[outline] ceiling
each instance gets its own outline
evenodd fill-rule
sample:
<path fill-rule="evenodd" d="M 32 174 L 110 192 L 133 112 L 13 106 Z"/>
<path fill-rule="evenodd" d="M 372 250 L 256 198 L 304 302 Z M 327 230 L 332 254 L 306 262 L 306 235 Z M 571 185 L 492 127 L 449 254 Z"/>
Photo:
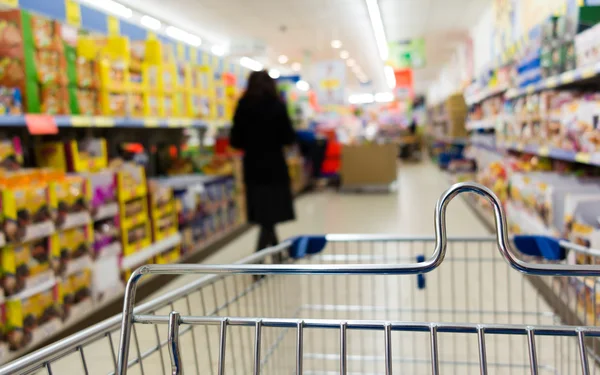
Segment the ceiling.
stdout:
<path fill-rule="evenodd" d="M 376 45 L 365 0 L 172 0 L 168 2 L 161 0 L 119 0 L 132 8 L 199 35 L 208 43 L 225 44 L 238 38 L 252 38 L 264 41 L 269 47 L 268 59 L 273 67 L 277 65 L 277 56 L 284 54 L 290 57 L 290 61 L 303 63 L 303 73 L 307 75 L 310 62 L 339 57 L 339 51 L 332 48 L 330 44 L 333 39 L 341 40 L 344 48 L 372 81 L 372 88 L 363 87 L 364 90 L 387 91 L 382 65 Z M 450 58 L 456 46 L 489 4 L 491 0 L 379 0 L 380 7 L 388 41 L 403 40 L 422 36 L 426 38 L 426 50 L 427 66 L 415 73 L 418 90 L 424 90 L 429 82 L 435 79 L 440 69 Z M 349 86 L 354 91 L 361 91 L 358 79 L 348 68 Z"/>

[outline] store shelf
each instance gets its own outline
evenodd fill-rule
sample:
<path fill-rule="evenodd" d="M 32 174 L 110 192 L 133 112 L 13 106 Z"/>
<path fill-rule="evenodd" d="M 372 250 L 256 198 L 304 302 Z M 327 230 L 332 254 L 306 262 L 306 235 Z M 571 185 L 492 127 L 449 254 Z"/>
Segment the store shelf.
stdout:
<path fill-rule="evenodd" d="M 580 68 L 563 73 L 559 75 L 547 78 L 536 84 L 533 84 L 523 88 L 515 89 L 511 89 L 507 91 L 505 96 L 507 99 L 511 99 L 528 94 L 571 84 L 596 77 L 600 74 L 600 63 L 599 63 L 592 66 Z"/>
<path fill-rule="evenodd" d="M 54 116 L 57 127 L 68 128 L 129 128 L 205 128 L 209 126 L 206 121 L 194 119 L 168 118 L 122 118 L 98 116 Z M 25 127 L 26 123 L 25 116 L 0 116 L 0 127 Z"/>
<path fill-rule="evenodd" d="M 467 138 L 457 137 L 453 137 L 434 135 L 430 134 L 429 136 L 433 138 L 436 141 L 448 144 L 459 145 L 466 145 L 470 142 Z"/>
<path fill-rule="evenodd" d="M 82 324 L 90 325 L 90 316 L 102 311 L 110 306 L 116 306 L 120 310 L 122 303 L 124 288 L 119 287 L 99 302 L 90 300 L 74 306 L 68 319 L 64 322 L 55 320 L 46 325 L 40 327 L 39 331 L 35 334 L 33 340 L 25 347 L 17 351 L 10 352 L 0 347 L 0 366 L 24 355 L 58 337 Z M 245 224 L 239 224 L 213 236 L 208 240 L 198 244 L 198 247 L 185 254 L 179 259 L 179 263 L 194 263 L 198 261 L 198 255 L 216 245 L 220 247 L 219 242 L 225 240 L 229 237 L 234 238 L 243 233 L 249 227 Z M 175 246 L 181 242 L 181 235 L 178 234 L 156 243 L 141 252 L 144 256 L 139 255 L 124 258 L 128 262 L 135 262 L 152 254 L 163 251 Z M 56 278 L 53 278 L 42 285 L 36 286 L 34 290 L 27 290 L 20 293 L 19 297 L 45 288 L 52 283 L 56 283 Z M 142 280 L 137 292 L 140 296 L 140 290 L 151 283 L 154 278 L 160 278 L 160 275 L 152 275 Z M 82 259 L 80 264 L 70 270 L 74 271 L 88 260 Z M 152 293 L 156 289 L 152 287 Z M 133 265 L 138 266 L 139 262 Z"/>
<path fill-rule="evenodd" d="M 133 269 L 143 264 L 157 255 L 163 252 L 173 248 L 181 243 L 182 237 L 180 233 L 177 234 L 160 241 L 154 243 L 148 247 L 129 256 L 123 257 L 121 264 L 121 270 Z"/>
<path fill-rule="evenodd" d="M 499 119 L 500 118 L 495 117 L 494 118 L 490 118 L 478 120 L 475 120 L 467 121 L 466 125 L 466 129 L 470 131 L 477 130 L 492 130 L 496 128 L 496 124 L 498 123 Z"/>
<path fill-rule="evenodd" d="M 495 96 L 503 94 L 507 91 L 508 87 L 504 86 L 500 86 L 498 87 L 490 88 L 486 88 L 479 92 L 480 93 L 465 98 L 465 102 L 470 106 L 477 104 L 485 100 Z"/>
<path fill-rule="evenodd" d="M 515 151 L 536 155 L 543 157 L 548 157 L 553 159 L 579 163 L 596 166 L 600 166 L 600 154 L 591 154 L 545 147 L 530 145 L 526 145 L 514 143 L 505 143 L 507 144 L 502 144 L 498 147 L 508 150 Z"/>

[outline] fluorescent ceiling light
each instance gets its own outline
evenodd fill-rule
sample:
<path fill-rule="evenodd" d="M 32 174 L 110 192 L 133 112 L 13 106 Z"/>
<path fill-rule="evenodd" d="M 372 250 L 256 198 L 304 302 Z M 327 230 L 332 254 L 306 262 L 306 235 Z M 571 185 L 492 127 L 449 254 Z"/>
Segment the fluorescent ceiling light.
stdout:
<path fill-rule="evenodd" d="M 152 30 L 158 30 L 160 29 L 162 25 L 160 21 L 152 17 L 145 15 L 141 17 L 140 22 L 142 25 Z"/>
<path fill-rule="evenodd" d="M 340 58 L 344 59 L 348 59 L 349 57 L 349 52 L 344 50 L 340 52 Z"/>
<path fill-rule="evenodd" d="M 294 64 L 293 62 L 291 66 L 292 70 L 296 71 L 300 71 L 302 67 L 300 63 L 296 62 Z"/>
<path fill-rule="evenodd" d="M 214 55 L 219 56 L 223 56 L 225 53 L 225 48 L 222 46 L 218 45 L 214 45 L 211 47 L 211 51 Z"/>
<path fill-rule="evenodd" d="M 349 102 L 352 104 L 364 104 L 373 103 L 375 99 L 374 98 L 373 94 L 364 93 L 362 94 L 354 94 L 349 96 Z"/>
<path fill-rule="evenodd" d="M 335 49 L 338 49 L 342 47 L 342 42 L 339 40 L 332 40 L 331 43 L 331 47 Z"/>
<path fill-rule="evenodd" d="M 355 64 L 355 60 L 353 59 L 348 59 L 347 61 L 347 65 L 350 67 L 354 66 Z"/>
<path fill-rule="evenodd" d="M 367 5 L 368 10 L 371 22 L 381 59 L 385 61 L 388 59 L 388 55 L 389 53 L 387 41 L 381 15 L 380 9 L 378 4 L 378 0 L 365 0 Z"/>
<path fill-rule="evenodd" d="M 390 92 L 384 92 L 380 93 L 376 93 L 375 96 L 375 101 L 381 103 L 388 102 L 392 102 L 394 99 L 394 95 Z"/>
<path fill-rule="evenodd" d="M 271 78 L 276 79 L 280 77 L 280 73 L 279 70 L 275 69 L 270 69 L 268 73 Z"/>
<path fill-rule="evenodd" d="M 134 12 L 129 8 L 115 1 L 109 0 L 87 0 L 86 2 L 93 6 L 107 11 L 115 15 L 119 16 L 123 18 L 131 18 Z"/>
<path fill-rule="evenodd" d="M 287 56 L 285 55 L 280 55 L 278 58 L 278 62 L 281 64 L 286 64 L 288 61 L 289 60 Z"/>
<path fill-rule="evenodd" d="M 296 83 L 296 87 L 300 90 L 303 91 L 307 91 L 310 89 L 310 85 L 306 81 L 302 80 L 300 80 Z"/>
<path fill-rule="evenodd" d="M 181 41 L 196 47 L 200 46 L 202 41 L 199 37 L 173 26 L 169 26 L 165 30 L 167 35 L 173 38 Z"/>
<path fill-rule="evenodd" d="M 396 80 L 394 72 L 392 67 L 388 65 L 387 64 L 384 68 L 385 78 L 389 88 L 391 89 L 395 88 L 396 84 Z"/>
<path fill-rule="evenodd" d="M 255 71 L 259 71 L 263 69 L 263 65 L 259 62 L 248 57 L 243 56 L 240 60 L 240 64 L 244 67 L 251 70 Z"/>

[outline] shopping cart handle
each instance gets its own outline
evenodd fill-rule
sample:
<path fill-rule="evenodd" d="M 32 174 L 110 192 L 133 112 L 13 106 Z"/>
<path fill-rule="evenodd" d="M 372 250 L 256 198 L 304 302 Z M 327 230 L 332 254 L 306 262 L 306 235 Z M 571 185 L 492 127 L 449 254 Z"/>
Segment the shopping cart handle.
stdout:
<path fill-rule="evenodd" d="M 292 243 L 290 247 L 289 252 L 290 256 L 295 259 L 299 259 L 304 257 L 307 255 L 315 254 L 321 252 L 324 248 L 327 242 L 325 235 L 312 235 L 310 236 L 301 236 L 295 237 L 291 239 Z"/>
<path fill-rule="evenodd" d="M 560 240 L 549 236 L 529 235 L 519 235 L 513 237 L 513 241 L 518 250 L 522 253 L 527 255 L 546 258 L 545 259 L 554 261 L 566 259 L 566 251 L 560 244 Z"/>

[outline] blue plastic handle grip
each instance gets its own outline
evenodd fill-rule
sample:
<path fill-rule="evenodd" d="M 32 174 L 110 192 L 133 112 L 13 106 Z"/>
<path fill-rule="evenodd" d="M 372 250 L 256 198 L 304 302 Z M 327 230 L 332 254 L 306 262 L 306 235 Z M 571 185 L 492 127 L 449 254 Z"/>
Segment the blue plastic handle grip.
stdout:
<path fill-rule="evenodd" d="M 318 236 L 302 236 L 296 237 L 291 239 L 292 243 L 289 250 L 290 257 L 295 259 L 299 259 L 311 254 L 315 254 L 321 252 L 324 248 L 327 242 L 326 238 L 323 234 Z"/>
<path fill-rule="evenodd" d="M 566 250 L 560 246 L 560 240 L 549 236 L 527 235 L 519 235 L 513 237 L 513 241 L 518 250 L 522 253 L 527 255 L 546 258 L 545 259 L 554 261 L 566 259 Z"/>
<path fill-rule="evenodd" d="M 417 277 L 417 285 L 418 289 L 424 289 L 426 286 L 426 282 L 425 275 L 423 274 L 418 274 Z M 417 263 L 420 263 L 425 261 L 425 256 L 423 255 L 417 255 L 416 259 Z"/>

